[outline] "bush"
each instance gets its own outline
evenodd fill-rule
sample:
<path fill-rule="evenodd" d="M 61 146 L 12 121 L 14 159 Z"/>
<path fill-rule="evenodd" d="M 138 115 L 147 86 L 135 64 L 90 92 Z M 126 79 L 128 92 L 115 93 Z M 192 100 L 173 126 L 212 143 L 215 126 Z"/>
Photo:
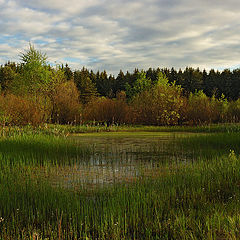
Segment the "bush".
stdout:
<path fill-rule="evenodd" d="M 122 92 L 118 94 L 116 99 L 111 99 L 103 97 L 94 99 L 85 106 L 84 115 L 84 120 L 91 121 L 103 122 L 112 123 L 129 123 L 132 121 L 131 114 L 131 109 L 127 104 L 125 98 L 125 94 L 126 93 Z"/>
<path fill-rule="evenodd" d="M 157 125 L 174 125 L 178 124 L 181 118 L 182 109 L 184 105 L 184 99 L 182 96 L 182 89 L 174 84 L 172 85 L 166 83 L 163 84 L 158 84 L 153 87 L 149 90 L 144 91 L 137 95 L 133 100 L 131 104 L 133 106 L 136 116 L 136 123 L 140 124 Z"/>
<path fill-rule="evenodd" d="M 25 125 L 29 124 L 34 125 L 38 125 L 44 121 L 45 113 L 42 108 L 40 104 L 34 101 L 29 97 L 21 97 L 10 94 L 6 94 L 8 95 L 1 95 L 0 98 L 0 112 L 1 116 L 0 120 L 2 125 Z"/>
<path fill-rule="evenodd" d="M 239 122 L 240 120 L 240 99 L 239 99 L 236 101 L 229 102 L 229 106 L 227 110 L 226 117 L 227 121 L 232 122 Z"/>
<path fill-rule="evenodd" d="M 64 124 L 69 123 L 80 123 L 81 119 L 81 110 L 82 108 L 80 103 L 79 102 L 79 93 L 73 81 L 67 81 L 69 82 L 62 83 L 56 86 L 55 90 L 52 96 L 52 122 Z"/>
<path fill-rule="evenodd" d="M 206 124 L 220 122 L 224 121 L 228 105 L 228 104 L 227 100 L 225 100 L 223 95 L 221 99 L 218 99 L 213 96 L 212 98 L 207 97 L 203 92 L 204 91 L 199 91 L 192 94 L 191 92 L 188 99 L 186 108 L 185 113 L 185 120 L 186 120 L 188 124 L 195 124 L 193 125 L 202 124 Z"/>

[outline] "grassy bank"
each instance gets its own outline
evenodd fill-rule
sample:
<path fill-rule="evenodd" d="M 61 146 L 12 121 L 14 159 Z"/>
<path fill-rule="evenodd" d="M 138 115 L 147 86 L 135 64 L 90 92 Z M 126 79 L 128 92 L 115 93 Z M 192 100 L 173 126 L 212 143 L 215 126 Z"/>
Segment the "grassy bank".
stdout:
<path fill-rule="evenodd" d="M 89 125 L 85 124 L 87 125 L 80 125 L 76 126 L 68 125 L 60 126 L 62 125 L 48 125 L 49 129 L 55 128 L 68 133 L 80 133 L 103 132 L 195 132 L 193 133 L 200 132 L 208 133 L 227 132 L 240 132 L 240 124 L 213 124 L 198 126 L 167 126 L 169 127 L 161 126 L 146 126 L 138 125 L 140 126 L 132 125 L 109 125 L 111 126 L 103 125 Z"/>
<path fill-rule="evenodd" d="M 39 170 L 49 171 L 62 165 L 70 165 L 74 162 L 81 161 L 88 161 L 93 153 L 89 146 L 82 145 L 65 137 L 56 137 L 40 133 L 11 134 L 1 138 L 0 145 L 0 235 L 2 239 L 158 239 L 238 239 L 240 231 L 240 184 L 240 158 L 238 157 L 240 137 L 236 134 L 227 132 L 223 133 L 186 137 L 178 141 L 176 146 L 172 146 L 169 151 L 183 151 L 198 161 L 179 161 L 166 163 L 156 171 L 153 177 L 140 176 L 131 183 L 127 184 L 123 182 L 102 188 L 88 189 L 80 187 L 76 189 L 67 189 L 57 185 L 53 186 L 48 180 L 43 178 Z"/>
<path fill-rule="evenodd" d="M 221 133 L 240 132 L 240 124 L 234 123 L 236 124 L 229 124 L 224 123 L 222 124 L 214 124 L 195 126 L 167 126 L 169 127 L 161 126 L 125 125 L 126 124 L 118 125 L 106 125 L 108 124 L 98 125 L 100 124 L 94 125 L 87 124 L 81 125 L 68 125 L 46 124 L 38 127 L 34 127 L 29 125 L 22 127 L 0 127 L 0 136 L 7 137 L 5 136 L 25 135 L 25 134 L 29 135 L 40 134 L 60 136 L 66 137 L 70 134 L 77 133 L 87 133 L 110 132 L 177 132 L 208 133 Z"/>

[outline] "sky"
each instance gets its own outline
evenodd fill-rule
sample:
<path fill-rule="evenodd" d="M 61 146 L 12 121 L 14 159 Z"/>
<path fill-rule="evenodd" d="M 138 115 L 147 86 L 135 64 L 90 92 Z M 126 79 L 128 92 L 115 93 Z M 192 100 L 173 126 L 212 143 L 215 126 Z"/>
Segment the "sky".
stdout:
<path fill-rule="evenodd" d="M 150 67 L 185 69 L 186 66 L 209 70 L 213 68 L 220 70 L 227 68 L 233 69 L 240 67 L 240 0 L 234 0 L 110 0 L 0 0 L 0 64 L 4 64 L 9 60 L 19 62 L 19 54 L 27 50 L 30 42 L 38 50 L 47 54 L 49 64 L 68 64 L 73 70 L 80 69 L 84 66 L 91 70 L 98 70 L 117 75 L 120 69 L 131 72 L 136 68 L 147 70 Z"/>

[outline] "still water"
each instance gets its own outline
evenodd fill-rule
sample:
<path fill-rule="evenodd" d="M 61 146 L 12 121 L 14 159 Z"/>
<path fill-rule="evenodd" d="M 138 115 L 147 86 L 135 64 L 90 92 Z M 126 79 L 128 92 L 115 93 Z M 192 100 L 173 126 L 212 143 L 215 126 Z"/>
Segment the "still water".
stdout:
<path fill-rule="evenodd" d="M 76 163 L 68 166 L 59 166 L 53 169 L 44 176 L 51 183 L 55 186 L 77 189 L 82 188 L 91 188 L 107 186 L 117 183 L 127 183 L 136 181 L 139 177 L 153 177 L 163 173 L 163 163 L 168 163 L 180 161 L 186 161 L 186 154 L 176 149 L 174 144 L 178 138 L 189 136 L 191 133 L 165 133 L 143 132 L 131 133 L 101 133 L 73 135 L 69 137 L 76 143 L 85 144 L 91 147 L 93 151 L 92 155 L 86 159 L 82 159 L 82 161 L 76 161 Z"/>

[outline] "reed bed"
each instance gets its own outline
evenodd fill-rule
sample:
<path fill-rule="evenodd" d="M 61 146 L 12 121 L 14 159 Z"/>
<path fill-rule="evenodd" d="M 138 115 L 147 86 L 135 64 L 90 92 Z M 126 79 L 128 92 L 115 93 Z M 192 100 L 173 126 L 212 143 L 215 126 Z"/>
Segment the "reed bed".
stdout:
<path fill-rule="evenodd" d="M 62 186 L 53 186 L 48 178 L 43 178 L 38 169 L 44 168 L 46 172 L 64 165 L 68 166 L 82 161 L 90 161 L 92 155 L 97 153 L 93 148 L 65 137 L 58 137 L 40 132 L 32 134 L 30 130 L 28 133 L 20 134 L 14 133 L 0 139 L 0 239 L 125 239 L 238 239 L 240 232 L 240 176 L 239 139 L 238 134 L 229 132 L 179 138 L 164 148 L 176 155 L 176 161 L 162 162 L 160 157 L 156 162 L 160 165 L 153 176 L 141 174 L 131 182 L 119 182 L 99 188 L 86 188 L 79 186 L 78 189 L 66 188 Z M 149 149 L 149 155 L 153 152 L 160 155 L 162 148 L 162 143 L 157 143 Z M 138 153 L 140 157 L 147 152 L 139 150 Z M 180 157 L 180 153 L 188 157 L 183 161 Z"/>

